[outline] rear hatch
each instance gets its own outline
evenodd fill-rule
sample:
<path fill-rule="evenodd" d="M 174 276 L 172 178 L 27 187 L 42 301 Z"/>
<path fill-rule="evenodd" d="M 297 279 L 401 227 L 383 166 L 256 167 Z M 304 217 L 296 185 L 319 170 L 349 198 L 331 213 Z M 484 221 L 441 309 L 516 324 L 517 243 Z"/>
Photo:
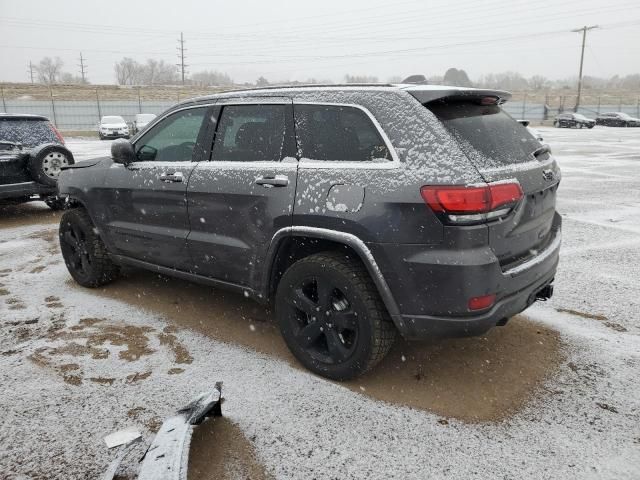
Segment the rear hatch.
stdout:
<path fill-rule="evenodd" d="M 499 104 L 504 97 L 503 92 L 474 91 L 469 89 L 464 95 L 454 94 L 423 103 L 438 118 L 457 141 L 463 151 L 488 184 L 518 181 L 524 195 L 519 204 L 511 214 L 504 218 L 487 222 L 489 243 L 504 270 L 514 267 L 534 256 L 548 245 L 555 238 L 554 221 L 556 194 L 560 178 L 558 166 L 552 156 L 531 134 L 527 129 L 502 110 Z"/>

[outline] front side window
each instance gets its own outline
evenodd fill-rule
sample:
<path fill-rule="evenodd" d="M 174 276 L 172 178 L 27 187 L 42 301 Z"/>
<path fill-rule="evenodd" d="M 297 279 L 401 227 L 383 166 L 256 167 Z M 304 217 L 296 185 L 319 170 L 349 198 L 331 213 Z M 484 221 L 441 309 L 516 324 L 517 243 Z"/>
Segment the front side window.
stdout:
<path fill-rule="evenodd" d="M 192 161 L 194 150 L 205 115 L 206 107 L 201 107 L 180 111 L 166 118 L 159 123 L 136 143 L 136 156 L 139 161 L 169 161 L 173 162 L 184 161 Z"/>
<path fill-rule="evenodd" d="M 212 154 L 212 161 L 240 161 L 244 162 L 259 161 L 280 161 L 283 149 L 285 134 L 285 117 L 287 109 L 286 105 L 268 104 L 270 105 L 229 105 L 223 107 L 217 129 Z"/>
<path fill-rule="evenodd" d="M 342 161 L 370 161 L 391 160 L 390 152 L 377 129 L 367 114 L 359 108 L 347 106 L 313 105 L 294 105 L 295 111 L 296 132 L 300 157 L 313 160 Z"/>

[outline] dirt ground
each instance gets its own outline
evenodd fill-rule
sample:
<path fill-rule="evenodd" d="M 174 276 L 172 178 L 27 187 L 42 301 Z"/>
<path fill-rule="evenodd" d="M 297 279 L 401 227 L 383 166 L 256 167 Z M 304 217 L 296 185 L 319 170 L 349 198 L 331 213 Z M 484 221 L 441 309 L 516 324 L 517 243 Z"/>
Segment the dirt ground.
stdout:
<path fill-rule="evenodd" d="M 455 418 L 470 422 L 499 421 L 513 414 L 535 394 L 538 386 L 553 373 L 563 357 L 559 335 L 552 330 L 518 315 L 505 326 L 492 329 L 485 336 L 410 343 L 399 338 L 389 355 L 372 372 L 354 381 L 343 383 L 348 388 L 379 400 L 434 412 L 445 418 Z M 99 294 L 139 306 L 169 319 L 177 326 L 194 330 L 214 339 L 245 346 L 287 361 L 295 368 L 301 368 L 288 350 L 268 310 L 242 296 L 141 271 L 130 270 L 119 281 L 99 290 Z"/>

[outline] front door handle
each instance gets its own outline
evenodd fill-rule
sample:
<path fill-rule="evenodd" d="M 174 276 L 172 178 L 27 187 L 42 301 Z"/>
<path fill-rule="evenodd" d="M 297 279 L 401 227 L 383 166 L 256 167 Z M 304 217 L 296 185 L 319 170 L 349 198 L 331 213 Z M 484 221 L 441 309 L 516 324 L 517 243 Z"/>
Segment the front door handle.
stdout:
<path fill-rule="evenodd" d="M 256 184 L 264 186 L 265 188 L 280 187 L 285 187 L 289 185 L 289 180 L 287 176 L 281 175 L 276 175 L 274 176 L 263 176 L 256 179 L 255 182 Z"/>
<path fill-rule="evenodd" d="M 179 182 L 183 182 L 183 177 L 184 179 L 182 172 L 177 171 L 179 172 L 161 174 L 159 177 L 160 180 L 166 183 Z"/>

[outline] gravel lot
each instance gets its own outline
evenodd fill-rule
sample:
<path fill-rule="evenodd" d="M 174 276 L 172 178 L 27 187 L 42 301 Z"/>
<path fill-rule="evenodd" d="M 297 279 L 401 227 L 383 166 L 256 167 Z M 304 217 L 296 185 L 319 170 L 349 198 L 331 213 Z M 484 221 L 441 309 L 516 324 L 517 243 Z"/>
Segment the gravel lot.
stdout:
<path fill-rule="evenodd" d="M 209 422 L 195 435 L 190 478 L 445 478 L 566 479 L 577 478 L 640 479 L 640 177 L 640 129 L 595 128 L 591 130 L 540 128 L 564 170 L 558 205 L 564 219 L 563 250 L 553 301 L 535 306 L 483 337 L 430 343 L 398 343 L 384 364 L 357 382 L 339 385 L 300 370 L 284 347 L 266 311 L 240 296 L 132 270 L 121 280 L 101 290 L 85 290 L 72 283 L 57 249 L 57 216 L 40 203 L 0 208 L 0 388 L 0 479 L 96 479 L 116 453 L 107 450 L 101 438 L 115 430 L 137 425 L 149 441 L 162 419 L 219 380 L 224 381 L 224 421 Z M 71 138 L 67 143 L 78 160 L 108 152 L 109 142 Z"/>

